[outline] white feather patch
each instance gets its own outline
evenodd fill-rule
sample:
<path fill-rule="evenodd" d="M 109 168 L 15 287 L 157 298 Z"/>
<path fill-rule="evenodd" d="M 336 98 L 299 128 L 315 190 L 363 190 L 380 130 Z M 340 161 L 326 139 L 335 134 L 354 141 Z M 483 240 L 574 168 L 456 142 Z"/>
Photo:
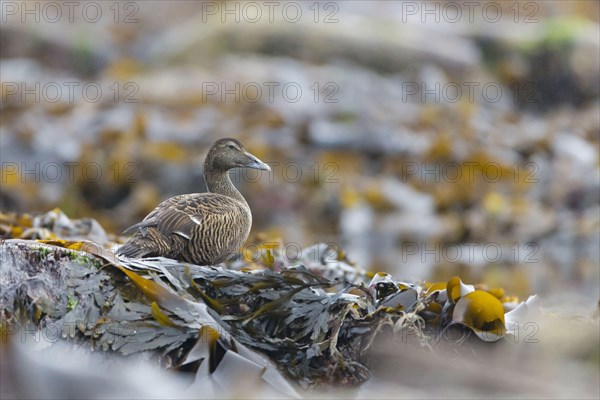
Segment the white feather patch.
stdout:
<path fill-rule="evenodd" d="M 183 237 L 189 240 L 191 239 L 190 236 L 180 231 L 175 231 L 172 233 L 174 233 Z"/>

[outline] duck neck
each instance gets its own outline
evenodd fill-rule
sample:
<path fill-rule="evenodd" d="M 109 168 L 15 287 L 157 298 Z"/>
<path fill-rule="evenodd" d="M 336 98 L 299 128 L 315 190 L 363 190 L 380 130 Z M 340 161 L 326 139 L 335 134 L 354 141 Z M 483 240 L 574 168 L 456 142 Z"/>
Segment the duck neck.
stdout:
<path fill-rule="evenodd" d="M 226 196 L 239 201 L 243 204 L 247 206 L 247 202 L 231 181 L 229 171 L 215 170 L 206 165 L 205 164 L 204 177 L 209 192 Z"/>

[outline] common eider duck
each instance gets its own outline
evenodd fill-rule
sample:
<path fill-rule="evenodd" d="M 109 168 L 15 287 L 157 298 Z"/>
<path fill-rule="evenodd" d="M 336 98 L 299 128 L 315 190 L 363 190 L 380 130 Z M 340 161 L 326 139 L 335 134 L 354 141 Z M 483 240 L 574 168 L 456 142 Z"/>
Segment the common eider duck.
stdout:
<path fill-rule="evenodd" d="M 251 211 L 245 199 L 232 183 L 228 171 L 234 168 L 248 168 L 271 171 L 269 166 L 248 152 L 237 139 L 225 138 L 215 142 L 208 152 L 204 164 L 204 177 L 208 189 L 208 193 L 199 193 L 179 195 L 163 201 L 139 223 L 128 228 L 125 233 L 134 231 L 133 236 L 122 246 L 118 249 L 117 254 L 133 258 L 160 256 L 200 265 L 214 265 L 225 261 L 241 249 L 249 234 L 252 223 Z"/>

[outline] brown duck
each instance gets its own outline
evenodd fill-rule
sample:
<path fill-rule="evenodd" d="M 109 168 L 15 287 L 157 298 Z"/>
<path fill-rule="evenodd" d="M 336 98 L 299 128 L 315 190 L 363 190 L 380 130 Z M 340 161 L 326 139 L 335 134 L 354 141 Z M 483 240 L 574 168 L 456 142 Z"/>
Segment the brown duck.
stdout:
<path fill-rule="evenodd" d="M 252 221 L 251 211 L 246 201 L 231 181 L 228 170 L 235 168 L 250 168 L 270 171 L 270 167 L 248 152 L 238 140 L 227 138 L 216 141 L 207 154 L 204 165 L 204 176 L 209 192 L 179 195 L 163 201 L 139 223 L 129 228 L 124 232 L 135 231 L 132 237 L 118 250 L 117 254 L 133 258 L 161 256 L 201 265 L 214 265 L 225 261 L 238 251 L 245 242 L 251 229 Z"/>

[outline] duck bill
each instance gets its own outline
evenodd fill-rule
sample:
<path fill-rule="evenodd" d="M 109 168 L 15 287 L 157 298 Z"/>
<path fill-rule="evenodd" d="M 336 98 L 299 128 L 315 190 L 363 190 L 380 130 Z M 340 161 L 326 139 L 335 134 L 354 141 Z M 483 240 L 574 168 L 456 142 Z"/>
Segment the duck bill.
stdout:
<path fill-rule="evenodd" d="M 263 162 L 256 157 L 248 153 L 245 154 L 249 157 L 250 161 L 246 166 L 248 168 L 271 171 L 271 169 L 269 165 Z"/>

